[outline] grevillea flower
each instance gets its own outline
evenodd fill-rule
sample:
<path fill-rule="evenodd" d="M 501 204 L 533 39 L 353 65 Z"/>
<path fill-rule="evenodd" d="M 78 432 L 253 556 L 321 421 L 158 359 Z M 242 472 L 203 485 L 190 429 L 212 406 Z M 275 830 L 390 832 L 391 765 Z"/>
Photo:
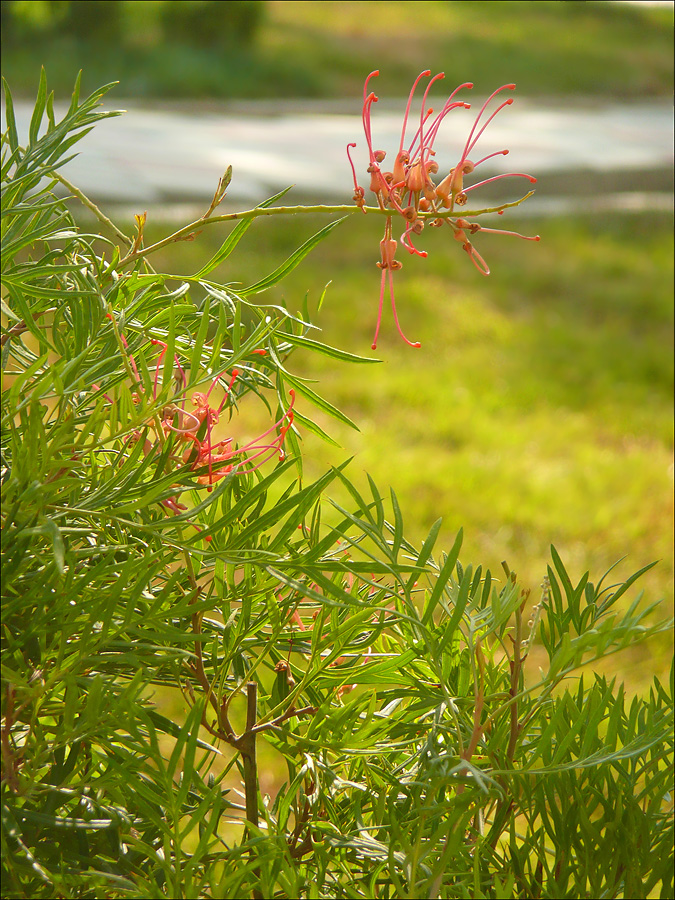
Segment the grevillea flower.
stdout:
<path fill-rule="evenodd" d="M 455 108 L 470 108 L 470 103 L 455 99 L 460 90 L 473 88 L 473 83 L 460 84 L 448 97 L 439 112 L 427 107 L 429 91 L 433 83 L 444 78 L 443 72 L 432 77 L 429 70 L 422 72 L 413 83 L 404 114 L 399 145 L 391 170 L 385 172 L 382 167 L 387 153 L 373 147 L 371 110 L 378 97 L 368 90 L 370 80 L 380 74 L 377 70 L 368 75 L 364 85 L 362 117 L 369 162 L 366 172 L 370 175 L 369 190 L 374 194 L 380 210 L 387 213 L 384 236 L 380 244 L 380 259 L 376 264 L 382 269 L 378 315 L 372 348 L 376 349 L 382 315 L 385 292 L 388 288 L 395 324 L 400 336 L 409 346 L 420 347 L 419 342 L 411 342 L 400 328 L 394 296 L 393 271 L 402 266 L 395 258 L 398 243 L 393 235 L 393 217 L 400 216 L 406 225 L 399 241 L 411 255 L 426 257 L 427 253 L 414 245 L 413 237 L 421 234 L 427 220 L 437 228 L 447 223 L 479 272 L 488 276 L 489 268 L 468 237 L 479 231 L 505 234 L 538 241 L 540 236 L 528 237 L 515 232 L 486 228 L 465 218 L 455 218 L 451 215 L 457 207 L 464 207 L 469 193 L 482 185 L 506 178 L 524 178 L 531 183 L 537 182 L 535 178 L 525 173 L 513 172 L 501 174 L 467 186 L 464 180 L 467 175 L 472 175 L 481 164 L 496 156 L 508 154 L 509 150 L 498 150 L 476 161 L 469 158 L 488 125 L 501 110 L 513 102 L 512 98 L 505 99 L 484 119 L 490 102 L 504 91 L 516 89 L 514 84 L 504 85 L 492 93 L 482 106 L 475 119 L 459 160 L 439 182 L 435 182 L 439 169 L 433 146 L 443 120 Z M 367 212 L 365 190 L 359 183 L 350 151 L 357 143 L 349 143 L 347 152 L 354 179 L 354 200 L 363 213 Z M 412 123 L 412 138 L 409 133 L 412 104 L 420 82 L 426 78 L 430 78 L 423 95 L 418 124 Z M 502 213 L 503 206 L 495 211 Z"/>
<path fill-rule="evenodd" d="M 284 459 L 283 442 L 293 420 L 294 391 L 289 391 L 291 398 L 290 406 L 277 422 L 259 436 L 242 447 L 235 448 L 231 437 L 218 441 L 213 441 L 213 430 L 228 400 L 234 383 L 239 374 L 237 370 L 233 370 L 224 398 L 217 409 L 210 405 L 209 398 L 212 390 L 222 376 L 214 379 L 207 393 L 196 393 L 190 398 L 195 412 L 186 411 L 182 406 L 172 405 L 165 408 L 161 423 L 166 434 L 174 433 L 179 441 L 186 444 L 181 456 L 182 462 L 195 472 L 197 482 L 211 491 L 214 483 L 234 470 L 253 472 L 274 456 Z"/>
<path fill-rule="evenodd" d="M 233 386 L 240 373 L 234 368 L 227 382 L 223 399 L 217 407 L 211 403 L 210 397 L 217 384 L 222 381 L 225 372 L 215 377 L 206 393 L 197 392 L 192 395 L 190 402 L 192 409 L 187 409 L 186 390 L 187 376 L 176 354 L 174 378 L 178 385 L 178 392 L 174 400 L 163 408 L 160 416 L 148 422 L 149 429 L 143 438 L 143 453 L 147 456 L 156 452 L 172 437 L 175 443 L 168 457 L 167 463 L 194 473 L 197 484 L 212 492 L 214 483 L 235 471 L 242 473 L 255 471 L 272 458 L 284 459 L 283 446 L 285 437 L 293 422 L 294 390 L 289 390 L 290 406 L 273 425 L 257 437 L 243 446 L 237 448 L 232 437 L 215 441 L 213 432 L 225 408 L 231 400 Z M 158 394 L 160 373 L 168 347 L 164 342 L 152 339 L 151 343 L 161 348 L 155 364 L 152 395 L 155 400 Z M 144 391 L 133 356 L 129 353 L 128 357 L 136 388 L 135 401 L 140 403 L 140 396 Z M 160 502 L 177 515 L 187 510 L 186 506 L 178 502 L 176 496 L 170 496 Z M 137 441 L 142 439 L 141 431 L 136 431 L 131 439 Z M 125 337 L 120 335 L 123 346 L 128 349 Z M 266 355 L 265 350 L 252 351 L 259 355 Z M 147 433 L 154 433 L 156 440 L 151 440 Z M 191 523 L 198 531 L 202 530 L 197 524 Z"/>

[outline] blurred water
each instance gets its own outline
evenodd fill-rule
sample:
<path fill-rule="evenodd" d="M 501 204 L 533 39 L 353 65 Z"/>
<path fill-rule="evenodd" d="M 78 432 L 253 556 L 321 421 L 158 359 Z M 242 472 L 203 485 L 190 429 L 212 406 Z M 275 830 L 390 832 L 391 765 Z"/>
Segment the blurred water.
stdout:
<path fill-rule="evenodd" d="M 347 142 L 356 141 L 355 159 L 361 183 L 367 186 L 365 143 L 360 115 L 346 110 L 344 104 L 259 103 L 234 106 L 129 108 L 126 115 L 101 122 L 78 146 L 81 154 L 64 168 L 63 173 L 96 202 L 148 207 L 209 202 L 220 176 L 230 164 L 235 172 L 226 200 L 227 207 L 250 207 L 292 183 L 296 186 L 285 202 L 350 203 L 353 184 L 345 150 Z M 517 96 L 514 105 L 502 111 L 490 124 L 472 155 L 474 159 L 508 147 L 509 156 L 498 156 L 481 166 L 480 179 L 504 172 L 527 172 L 538 177 L 537 196 L 528 204 L 531 212 L 561 212 L 584 203 L 620 208 L 672 208 L 673 121 L 671 104 L 665 101 L 601 104 L 557 101 L 545 106 Z M 455 110 L 446 118 L 435 143 L 436 159 L 445 172 L 458 160 L 476 111 Z M 400 137 L 402 102 L 373 110 L 374 146 L 395 153 Z M 500 196 L 520 197 L 530 186 L 524 178 L 497 181 Z M 26 135 L 33 105 L 17 102 L 16 113 L 20 135 Z M 482 189 L 475 196 L 492 197 L 495 190 Z"/>

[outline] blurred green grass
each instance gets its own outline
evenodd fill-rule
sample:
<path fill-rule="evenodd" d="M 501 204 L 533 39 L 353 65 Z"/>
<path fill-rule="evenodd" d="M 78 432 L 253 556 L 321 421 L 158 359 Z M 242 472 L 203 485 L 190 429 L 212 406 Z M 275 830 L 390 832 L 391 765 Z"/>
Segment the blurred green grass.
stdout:
<path fill-rule="evenodd" d="M 404 96 L 421 67 L 444 72 L 454 82 L 473 81 L 478 91 L 490 93 L 498 84 L 515 81 L 522 93 L 530 95 L 589 93 L 626 97 L 670 91 L 672 63 L 672 11 L 631 7 L 604 2 L 474 2 L 430 2 L 419 0 L 414 4 L 402 2 L 328 2 L 279 2 L 269 4 L 269 29 L 260 33 L 260 48 L 284 48 L 296 61 L 303 60 L 309 72 L 315 70 L 317 87 L 326 97 L 354 93 L 369 70 L 379 68 L 395 79 L 395 91 Z"/>
<path fill-rule="evenodd" d="M 161 15 L 172 6 L 163 1 L 120 0 L 121 21 L 115 27 L 88 35 L 81 26 L 63 26 L 62 32 L 3 28 L 3 70 L 17 96 L 33 97 L 40 65 L 44 65 L 58 96 L 69 93 L 79 68 L 84 68 L 83 89 L 92 91 L 103 83 L 120 80 L 124 97 L 199 98 L 264 98 L 281 97 L 332 98 L 359 97 L 365 75 L 376 67 L 386 74 L 393 94 L 405 95 L 421 68 L 444 71 L 450 81 L 474 81 L 478 93 L 488 94 L 499 84 L 516 82 L 522 95 L 538 96 L 595 94 L 620 99 L 672 94 L 672 9 L 592 0 L 588 2 L 541 0 L 535 3 L 510 0 L 498 3 L 433 0 L 409 2 L 272 2 L 252 5 L 256 23 L 250 42 L 229 37 L 226 27 L 214 28 L 209 45 L 190 37 L 190 28 L 183 29 L 184 39 L 162 33 Z M 13 3 L 17 8 L 30 7 L 35 20 L 38 4 Z"/>
<path fill-rule="evenodd" d="M 358 433 L 320 414 L 317 420 L 345 449 L 335 449 L 310 434 L 303 435 L 307 478 L 353 455 L 349 476 L 364 489 L 368 471 L 384 492 L 394 487 L 406 518 L 408 536 L 420 543 L 437 517 L 445 519 L 439 545 L 449 547 L 459 526 L 465 531 L 462 560 L 500 571 L 503 558 L 536 596 L 553 542 L 575 579 L 588 569 L 595 580 L 621 557 L 627 557 L 615 570 L 616 581 L 657 558 L 660 563 L 641 580 L 648 602 L 665 597 L 667 613 L 673 599 L 672 500 L 672 229 L 670 215 L 615 214 L 518 221 L 515 216 L 505 227 L 543 235 L 539 244 L 496 235 L 479 235 L 479 248 L 493 269 L 490 278 L 481 277 L 444 228 L 424 234 L 427 260 L 406 257 L 396 280 L 397 304 L 405 332 L 423 345 L 416 351 L 401 343 L 387 314 L 376 354 L 371 351 L 379 287 L 378 250 L 382 222 L 374 216 L 352 215 L 278 287 L 260 296 L 266 302 L 284 299 L 291 311 L 300 310 L 306 291 L 315 305 L 326 283 L 332 280 L 318 318 L 322 340 L 360 354 L 383 358 L 380 366 L 348 366 L 314 354 L 294 354 L 290 370 L 318 381 L 316 389 L 358 423 Z M 214 275 L 224 282 L 252 283 L 274 268 L 327 219 L 301 216 L 285 220 L 257 220 L 233 256 Z M 228 226 L 205 228 L 197 241 L 172 245 L 154 256 L 155 267 L 177 273 L 195 272 L 223 241 Z M 622 662 L 634 684 L 647 683 L 655 671 L 667 671 L 671 644 L 665 637 L 660 647 L 639 648 Z M 157 223 L 149 223 L 148 240 L 168 232 Z"/>

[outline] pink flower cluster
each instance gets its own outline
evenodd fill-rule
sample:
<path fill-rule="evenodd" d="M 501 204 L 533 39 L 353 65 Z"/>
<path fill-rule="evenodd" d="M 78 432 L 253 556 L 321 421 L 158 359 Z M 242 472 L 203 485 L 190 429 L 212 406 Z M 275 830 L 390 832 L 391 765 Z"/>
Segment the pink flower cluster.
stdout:
<path fill-rule="evenodd" d="M 233 439 L 215 440 L 213 431 L 231 398 L 233 386 L 240 373 L 234 368 L 226 386 L 224 397 L 216 408 L 210 401 L 211 393 L 224 376 L 224 372 L 214 378 L 207 392 L 195 392 L 191 398 L 192 410 L 188 409 L 185 391 L 187 376 L 176 354 L 174 377 L 179 387 L 178 396 L 163 408 L 159 417 L 151 420 L 148 425 L 155 433 L 155 440 L 137 430 L 132 436 L 133 441 L 144 440 L 143 453 L 147 456 L 158 451 L 172 435 L 176 443 L 168 458 L 169 463 L 194 473 L 197 483 L 212 492 L 213 484 L 235 470 L 242 472 L 253 472 L 273 457 L 284 458 L 283 446 L 285 437 L 293 422 L 294 391 L 290 390 L 290 405 L 277 422 L 257 437 L 243 446 L 235 448 Z M 153 399 L 157 398 L 160 372 L 168 349 L 164 342 L 152 339 L 151 343 L 161 348 L 155 366 L 153 385 Z M 140 396 L 144 391 L 134 358 L 130 353 L 128 358 L 136 383 L 136 392 L 132 395 L 135 402 L 140 403 Z M 172 495 L 160 502 L 177 515 L 189 508 Z M 261 356 L 267 354 L 265 350 L 252 351 Z M 122 344 L 127 348 L 126 339 L 121 335 Z M 200 531 L 200 527 L 191 523 Z"/>
<path fill-rule="evenodd" d="M 188 466 L 196 475 L 197 482 L 211 491 L 214 483 L 233 471 L 236 465 L 243 471 L 252 472 L 277 454 L 280 460 L 284 457 L 283 445 L 285 436 L 293 422 L 294 391 L 290 390 L 291 402 L 289 408 L 276 423 L 252 441 L 239 448 L 234 447 L 232 438 L 214 441 L 213 430 L 229 400 L 233 386 L 240 372 L 233 368 L 223 399 L 216 409 L 209 401 L 212 391 L 225 373 L 216 377 L 206 393 L 197 392 L 190 398 L 195 411 L 186 410 L 184 397 L 164 408 L 161 419 L 161 425 L 165 436 L 175 435 L 180 445 L 184 445 L 184 449 L 176 461 Z M 166 352 L 166 344 L 163 349 L 157 362 L 158 369 Z M 176 358 L 179 377 L 185 376 Z M 263 355 L 266 351 L 253 351 Z M 202 472 L 207 466 L 209 471 Z"/>
<path fill-rule="evenodd" d="M 413 127 L 412 139 L 406 139 L 413 100 L 420 82 L 432 74 L 428 69 L 416 78 L 410 93 L 404 116 L 399 147 L 390 171 L 383 171 L 382 164 L 386 156 L 384 151 L 374 149 L 371 125 L 371 108 L 378 98 L 368 87 L 370 80 L 380 73 L 376 70 L 367 76 L 364 86 L 362 118 L 369 159 L 367 171 L 370 176 L 369 190 L 375 195 L 379 208 L 388 213 L 377 266 L 382 270 L 378 316 L 372 349 L 376 349 L 381 322 L 385 290 L 388 283 L 394 319 L 399 334 L 408 345 L 419 348 L 419 343 L 408 340 L 400 327 L 394 297 L 393 272 L 403 264 L 395 259 L 398 242 L 394 239 L 392 221 L 395 214 L 405 221 L 405 229 L 400 239 L 402 245 L 412 255 L 426 257 L 427 253 L 414 245 L 413 238 L 421 233 L 427 220 L 433 226 L 440 227 L 446 222 L 480 273 L 488 276 L 490 269 L 469 238 L 479 231 L 512 235 L 529 240 L 539 240 L 538 236 L 528 237 L 513 232 L 487 228 L 461 217 L 456 218 L 445 213 L 466 205 L 468 193 L 483 185 L 507 177 L 525 178 L 531 183 L 537 182 L 535 178 L 525 173 L 516 172 L 501 174 L 465 187 L 464 179 L 490 158 L 508 154 L 508 149 L 494 152 L 474 162 L 469 157 L 488 125 L 501 110 L 513 102 L 512 97 L 505 100 L 481 123 L 489 103 L 502 91 L 516 89 L 514 84 L 504 85 L 491 94 L 479 111 L 457 164 L 437 183 L 433 180 L 439 171 L 433 146 L 444 118 L 455 108 L 470 108 L 470 104 L 454 98 L 461 89 L 474 87 L 471 83 L 465 83 L 455 88 L 435 117 L 433 108 L 426 108 L 431 84 L 445 77 L 442 72 L 430 78 L 423 95 L 418 125 Z M 357 144 L 349 143 L 347 151 L 354 178 L 354 201 L 366 213 L 365 190 L 359 184 L 349 149 Z"/>

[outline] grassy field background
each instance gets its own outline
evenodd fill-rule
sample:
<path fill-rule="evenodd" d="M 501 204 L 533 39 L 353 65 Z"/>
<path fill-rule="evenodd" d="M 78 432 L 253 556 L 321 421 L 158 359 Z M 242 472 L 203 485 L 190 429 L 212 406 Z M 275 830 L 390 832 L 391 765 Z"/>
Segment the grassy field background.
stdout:
<path fill-rule="evenodd" d="M 504 2 L 419 0 L 414 4 L 395 0 L 300 2 L 277 0 L 247 4 L 247 22 L 227 22 L 239 3 L 215 3 L 222 20 L 203 33 L 193 25 L 178 26 L 165 18 L 181 6 L 171 0 L 118 0 L 115 21 L 106 21 L 104 4 L 77 1 L 77 15 L 57 25 L 44 12 L 48 3 L 3 3 L 3 70 L 19 96 L 34 96 L 39 66 L 44 64 L 57 95 L 70 91 L 79 67 L 84 69 L 83 89 L 92 90 L 109 81 L 121 80 L 120 97 L 236 99 L 281 97 L 342 98 L 359 95 L 365 75 L 376 67 L 391 74 L 392 91 L 406 96 L 413 78 L 424 68 L 445 72 L 449 80 L 475 82 L 476 93 L 487 95 L 498 85 L 515 81 L 521 94 L 532 96 L 595 94 L 618 99 L 672 94 L 672 9 L 595 0 L 580 3 L 573 0 L 508 0 Z M 17 9 L 17 21 L 6 18 L 11 6 Z"/>

